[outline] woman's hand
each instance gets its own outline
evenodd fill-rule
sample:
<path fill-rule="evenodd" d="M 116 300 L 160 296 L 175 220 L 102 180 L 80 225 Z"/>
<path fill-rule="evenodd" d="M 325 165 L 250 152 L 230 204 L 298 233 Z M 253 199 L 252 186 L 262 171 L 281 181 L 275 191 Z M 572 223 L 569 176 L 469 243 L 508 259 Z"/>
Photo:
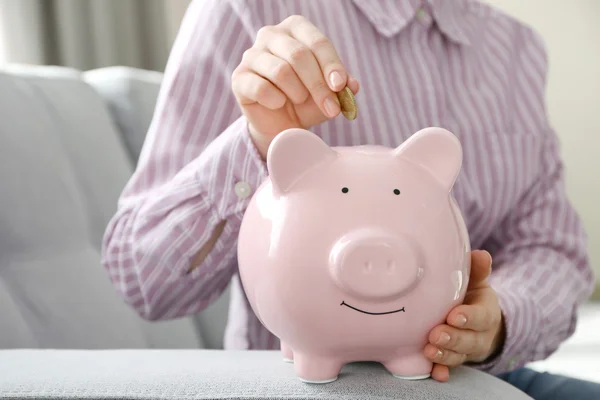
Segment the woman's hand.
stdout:
<path fill-rule="evenodd" d="M 491 272 L 492 260 L 490 254 L 485 251 L 472 251 L 471 271 L 469 284 L 464 302 L 449 313 L 445 324 L 439 325 L 430 332 L 429 341 L 425 348 L 425 356 L 435 363 L 431 376 L 438 381 L 447 381 L 449 377 L 449 367 L 455 367 L 467 362 L 483 362 L 502 348 L 505 333 L 502 315 L 496 292 L 491 287 L 487 279 Z"/>
<path fill-rule="evenodd" d="M 302 16 L 290 16 L 278 25 L 262 27 L 259 31 L 254 45 L 244 53 L 241 63 L 234 71 L 232 77 L 232 89 L 243 112 L 249 122 L 250 134 L 262 157 L 266 157 L 268 147 L 274 136 L 286 129 L 293 128 L 301 128 L 308 129 L 340 114 L 340 107 L 336 93 L 348 86 L 355 95 L 359 89 L 359 82 L 350 76 L 341 61 L 333 45 L 322 32 Z"/>

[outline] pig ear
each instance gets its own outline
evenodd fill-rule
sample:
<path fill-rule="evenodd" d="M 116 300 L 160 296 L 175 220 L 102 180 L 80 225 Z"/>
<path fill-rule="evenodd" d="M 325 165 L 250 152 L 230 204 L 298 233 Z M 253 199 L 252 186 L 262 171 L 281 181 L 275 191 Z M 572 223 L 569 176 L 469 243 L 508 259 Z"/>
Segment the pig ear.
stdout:
<path fill-rule="evenodd" d="M 457 137 L 445 129 L 434 127 L 419 130 L 397 148 L 393 151 L 396 157 L 407 159 L 414 163 L 419 165 L 428 171 L 449 191 L 451 190 L 461 169 L 463 156 L 461 144 Z"/>
<path fill-rule="evenodd" d="M 322 162 L 334 159 L 338 154 L 332 149 L 319 137 L 315 134 L 307 130 L 301 129 L 289 129 L 278 134 L 271 143 L 267 155 L 267 167 L 271 181 L 275 189 L 278 193 L 282 194 L 290 190 L 295 183 L 309 170 Z"/>

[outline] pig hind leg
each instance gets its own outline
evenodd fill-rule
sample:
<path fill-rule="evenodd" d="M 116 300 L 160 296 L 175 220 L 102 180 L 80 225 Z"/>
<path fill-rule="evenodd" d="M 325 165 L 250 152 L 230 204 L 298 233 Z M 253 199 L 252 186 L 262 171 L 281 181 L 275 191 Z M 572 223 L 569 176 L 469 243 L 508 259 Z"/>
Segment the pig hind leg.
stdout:
<path fill-rule="evenodd" d="M 396 377 L 401 379 L 412 380 L 416 380 L 429 378 L 434 364 L 424 356 L 421 351 L 417 353 L 407 354 L 383 363 L 386 369 Z"/>

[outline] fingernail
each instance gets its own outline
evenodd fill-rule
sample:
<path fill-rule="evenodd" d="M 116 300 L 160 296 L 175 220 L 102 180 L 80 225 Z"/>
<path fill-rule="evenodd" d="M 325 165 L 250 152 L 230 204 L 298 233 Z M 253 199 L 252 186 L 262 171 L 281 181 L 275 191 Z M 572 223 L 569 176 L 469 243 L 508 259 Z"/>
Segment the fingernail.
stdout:
<path fill-rule="evenodd" d="M 430 352 L 431 355 L 429 356 L 433 359 L 441 359 L 442 355 L 443 357 L 443 352 L 439 349 L 435 350 L 437 351 Z"/>
<path fill-rule="evenodd" d="M 467 321 L 466 317 L 464 315 L 460 314 L 460 316 L 459 314 L 455 320 L 455 325 L 461 327 L 465 325 Z"/>
<path fill-rule="evenodd" d="M 336 116 L 340 111 L 340 106 L 337 100 L 338 99 L 334 100 L 332 98 L 328 97 L 326 99 L 324 104 L 326 112 L 327 112 L 328 116 L 332 118 Z"/>
<path fill-rule="evenodd" d="M 436 344 L 440 345 L 444 345 L 450 342 L 450 336 L 446 332 L 442 332 L 440 335 Z"/>
<path fill-rule="evenodd" d="M 330 75 L 330 82 L 334 90 L 340 88 L 344 83 L 342 77 L 340 73 L 336 71 L 332 71 Z"/>

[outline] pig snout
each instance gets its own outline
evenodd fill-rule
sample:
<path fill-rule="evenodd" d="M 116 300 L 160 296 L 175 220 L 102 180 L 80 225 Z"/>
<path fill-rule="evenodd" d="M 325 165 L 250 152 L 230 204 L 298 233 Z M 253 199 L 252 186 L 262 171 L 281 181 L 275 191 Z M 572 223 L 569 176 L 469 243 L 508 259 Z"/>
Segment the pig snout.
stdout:
<path fill-rule="evenodd" d="M 408 239 L 376 229 L 364 229 L 346 234 L 337 241 L 332 248 L 330 255 L 330 271 L 334 280 L 341 289 L 352 295 L 366 300 L 387 299 L 399 296 L 411 289 L 416 284 L 423 274 L 416 248 Z"/>

